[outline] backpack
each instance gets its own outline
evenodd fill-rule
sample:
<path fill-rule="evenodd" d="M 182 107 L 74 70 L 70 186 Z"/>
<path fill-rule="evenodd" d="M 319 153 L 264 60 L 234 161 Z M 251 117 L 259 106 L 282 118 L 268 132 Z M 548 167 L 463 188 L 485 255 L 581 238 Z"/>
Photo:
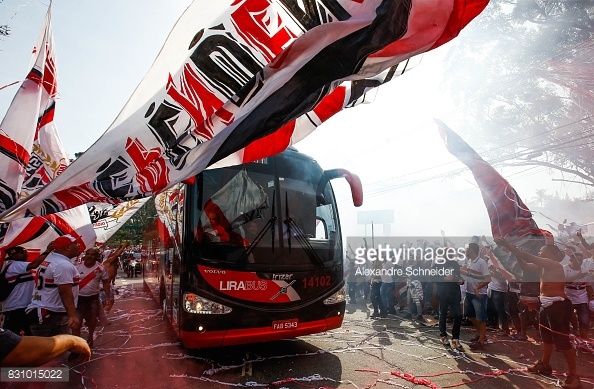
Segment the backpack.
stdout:
<path fill-rule="evenodd" d="M 4 302 L 12 292 L 17 283 L 18 282 L 9 283 L 6 277 L 6 273 L 12 261 L 5 261 L 4 265 L 0 274 L 0 302 Z"/>

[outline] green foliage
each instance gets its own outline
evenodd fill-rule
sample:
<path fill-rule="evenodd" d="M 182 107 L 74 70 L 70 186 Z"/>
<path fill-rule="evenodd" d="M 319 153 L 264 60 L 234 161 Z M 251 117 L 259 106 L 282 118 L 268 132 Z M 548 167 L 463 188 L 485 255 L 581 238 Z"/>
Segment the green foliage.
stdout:
<path fill-rule="evenodd" d="M 454 42 L 448 54 L 443 86 L 449 89 L 456 104 L 463 106 L 465 116 L 459 128 L 462 136 L 472 134 L 473 143 L 482 144 L 484 149 L 493 150 L 494 154 L 482 156 L 497 163 L 514 159 L 514 164 L 540 165 L 575 174 L 585 184 L 594 186 L 594 154 L 592 150 L 594 130 L 594 75 L 592 71 L 594 59 L 594 4 L 591 0 L 553 1 L 512 1 L 493 0 L 483 14 L 470 24 Z"/>

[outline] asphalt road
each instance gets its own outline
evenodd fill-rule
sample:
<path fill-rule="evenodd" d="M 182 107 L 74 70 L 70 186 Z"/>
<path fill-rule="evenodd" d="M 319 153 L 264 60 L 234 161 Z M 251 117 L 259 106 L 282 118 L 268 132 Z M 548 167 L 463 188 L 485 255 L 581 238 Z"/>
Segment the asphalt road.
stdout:
<path fill-rule="evenodd" d="M 128 279 L 121 273 L 116 282 L 119 293 L 113 309 L 108 315 L 110 324 L 97 330 L 92 359 L 85 363 L 69 362 L 65 355 L 45 366 L 67 367 L 69 371 L 69 383 L 0 383 L 1 388 L 137 388 L 142 389 L 165 388 L 206 388 L 211 389 L 245 387 L 280 388 L 339 388 L 343 389 L 413 387 L 506 388 L 552 388 L 563 376 L 546 377 L 529 374 L 522 370 L 540 355 L 539 345 L 534 342 L 514 342 L 507 338 L 489 334 L 491 342 L 484 353 L 464 352 L 454 352 L 445 348 L 439 343 L 437 330 L 430 318 L 427 323 L 421 324 L 395 316 L 378 320 L 370 320 L 368 304 L 348 305 L 343 327 L 332 332 L 288 340 L 250 345 L 190 351 L 181 347 L 173 332 L 163 320 L 160 309 L 144 286 L 141 279 Z M 583 388 L 594 388 L 594 356 L 590 353 L 578 352 L 578 371 L 583 378 Z M 565 372 L 565 364 L 561 355 L 555 352 L 552 368 Z M 462 339 L 468 339 L 475 334 L 469 327 L 463 327 Z"/>

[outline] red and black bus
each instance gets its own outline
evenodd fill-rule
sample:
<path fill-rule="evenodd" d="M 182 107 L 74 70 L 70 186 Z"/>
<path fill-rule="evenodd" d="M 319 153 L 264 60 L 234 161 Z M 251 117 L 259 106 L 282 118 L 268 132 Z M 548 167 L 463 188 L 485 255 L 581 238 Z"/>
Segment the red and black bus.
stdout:
<path fill-rule="evenodd" d="M 345 290 L 343 276 L 343 247 L 336 199 L 330 183 L 332 179 L 343 177 L 349 182 L 354 203 L 358 207 L 362 202 L 362 188 L 358 177 L 343 169 L 323 170 L 314 159 L 290 148 L 278 155 L 243 165 L 206 170 L 195 177 L 192 183 L 182 184 L 156 197 L 159 218 L 166 230 L 148 241 L 149 258 L 154 256 L 155 262 L 150 271 L 145 271 L 145 280 L 154 292 L 185 347 L 198 348 L 250 343 L 295 337 L 330 330 L 341 326 L 345 309 Z"/>

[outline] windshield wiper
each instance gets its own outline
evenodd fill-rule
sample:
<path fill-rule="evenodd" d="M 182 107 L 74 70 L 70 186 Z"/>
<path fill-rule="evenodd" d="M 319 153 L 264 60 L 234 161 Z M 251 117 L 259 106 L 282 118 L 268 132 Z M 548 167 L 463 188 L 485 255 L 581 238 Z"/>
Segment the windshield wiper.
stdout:
<path fill-rule="evenodd" d="M 273 190 L 273 199 L 272 203 L 271 210 L 272 215 L 269 221 L 270 225 L 276 225 L 276 222 L 278 219 L 276 215 L 276 209 L 275 202 L 276 198 L 275 194 L 276 190 Z M 271 241 L 272 253 L 274 253 L 275 245 L 275 228 L 271 228 Z"/>
<path fill-rule="evenodd" d="M 278 219 L 276 215 L 275 208 L 275 201 L 274 190 L 271 209 L 272 215 L 263 228 L 260 230 L 247 249 L 239 259 L 238 262 L 245 262 L 245 259 L 249 257 L 253 250 L 260 242 L 268 230 L 271 229 L 272 243 L 272 252 L 274 252 L 274 243 L 275 237 L 274 228 L 272 228 L 276 223 Z"/>
<path fill-rule="evenodd" d="M 315 250 L 303 232 L 297 225 L 294 219 L 290 216 L 289 207 L 288 194 L 286 191 L 285 196 L 285 206 L 286 218 L 283 222 L 287 228 L 287 234 L 289 253 L 291 250 L 291 238 L 293 235 L 292 230 L 296 231 L 295 236 L 298 243 L 300 244 L 304 251 L 313 263 L 318 265 L 319 267 L 324 268 L 324 263 Z"/>
<path fill-rule="evenodd" d="M 292 234 L 291 229 L 291 220 L 289 210 L 288 194 L 289 193 L 285 192 L 285 212 L 287 219 L 283 221 L 286 227 L 287 232 L 288 246 L 289 252 L 291 252 L 291 238 Z"/>

